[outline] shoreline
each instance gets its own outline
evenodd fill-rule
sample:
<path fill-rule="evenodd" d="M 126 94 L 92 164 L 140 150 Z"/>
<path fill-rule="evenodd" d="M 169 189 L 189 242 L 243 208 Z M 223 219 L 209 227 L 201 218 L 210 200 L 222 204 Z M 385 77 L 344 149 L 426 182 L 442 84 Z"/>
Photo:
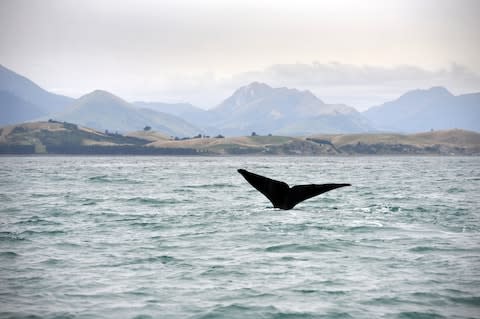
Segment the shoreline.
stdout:
<path fill-rule="evenodd" d="M 0 128 L 0 155 L 32 155 L 127 156 L 206 156 L 210 157 L 227 156 L 293 156 L 302 157 L 307 156 L 330 157 L 375 156 L 480 156 L 480 133 L 456 129 L 441 131 L 434 131 L 411 134 L 387 133 L 318 134 L 304 137 L 271 135 L 265 136 L 259 135 L 215 138 L 209 137 L 197 137 L 173 140 L 157 134 L 159 132 L 132 132 L 126 135 L 105 133 L 73 124 L 49 121 L 51 122 L 31 122 Z"/>

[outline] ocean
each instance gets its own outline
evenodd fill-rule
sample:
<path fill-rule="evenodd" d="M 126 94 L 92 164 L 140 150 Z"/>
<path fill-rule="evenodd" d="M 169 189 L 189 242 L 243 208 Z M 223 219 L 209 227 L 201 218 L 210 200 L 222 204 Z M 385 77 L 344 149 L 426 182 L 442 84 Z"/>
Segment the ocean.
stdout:
<path fill-rule="evenodd" d="M 480 318 L 480 157 L 88 157 L 38 156 L 34 157 L 0 157 L 0 318 L 365 318 Z M 351 187 L 337 189 L 308 200 L 287 211 L 275 209 L 263 195 L 251 187 L 237 171 L 238 167 L 291 184 L 328 183 L 352 183 Z"/>

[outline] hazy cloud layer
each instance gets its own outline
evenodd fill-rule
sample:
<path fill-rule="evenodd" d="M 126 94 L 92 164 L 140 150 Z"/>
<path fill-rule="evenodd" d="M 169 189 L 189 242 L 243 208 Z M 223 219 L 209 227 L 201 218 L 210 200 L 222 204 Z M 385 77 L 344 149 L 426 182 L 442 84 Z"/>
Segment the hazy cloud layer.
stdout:
<path fill-rule="evenodd" d="M 359 66 L 335 62 L 331 63 L 320 63 L 316 62 L 311 64 L 281 64 L 273 65 L 263 70 L 240 73 L 230 77 L 219 77 L 212 73 L 201 73 L 197 75 L 187 74 L 178 74 L 152 81 L 149 86 L 137 87 L 138 92 L 143 90 L 143 98 L 149 100 L 159 100 L 175 102 L 186 101 L 206 108 L 215 106 L 230 95 L 236 89 L 255 81 L 263 82 L 275 87 L 285 87 L 296 88 L 300 90 L 310 90 L 325 102 L 332 103 L 344 103 L 362 110 L 395 98 L 409 90 L 418 89 L 427 89 L 433 86 L 443 86 L 447 88 L 454 94 L 461 94 L 480 91 L 480 76 L 460 65 L 452 64 L 447 68 L 436 70 L 427 70 L 419 67 L 406 65 L 390 67 L 374 66 Z"/>
<path fill-rule="evenodd" d="M 436 70 L 427 70 L 416 66 L 404 65 L 391 67 L 373 66 L 360 66 L 335 62 L 323 64 L 317 62 L 310 64 L 291 64 L 273 65 L 262 71 L 248 72 L 236 75 L 229 80 L 232 84 L 232 87 L 253 81 L 262 81 L 274 86 L 285 86 L 311 90 L 321 98 L 331 103 L 345 103 L 361 109 L 381 103 L 388 99 L 394 98 L 408 90 L 429 88 L 433 86 L 444 86 L 456 94 L 480 91 L 480 76 L 460 65 L 452 64 L 448 68 Z"/>
<path fill-rule="evenodd" d="M 395 86 L 401 83 L 416 81 L 428 81 L 429 83 L 441 81 L 454 81 L 464 85 L 473 82 L 478 83 L 479 78 L 464 67 L 453 63 L 448 69 L 444 69 L 432 71 L 426 70 L 419 67 L 408 65 L 404 65 L 392 67 L 370 66 L 359 66 L 335 62 L 324 64 L 316 62 L 311 64 L 292 64 L 274 65 L 260 72 L 252 72 L 239 75 L 238 77 L 265 79 L 267 81 L 286 81 L 303 86 L 347 86 L 351 85 L 358 86 L 370 86 L 374 84 L 392 85 Z"/>

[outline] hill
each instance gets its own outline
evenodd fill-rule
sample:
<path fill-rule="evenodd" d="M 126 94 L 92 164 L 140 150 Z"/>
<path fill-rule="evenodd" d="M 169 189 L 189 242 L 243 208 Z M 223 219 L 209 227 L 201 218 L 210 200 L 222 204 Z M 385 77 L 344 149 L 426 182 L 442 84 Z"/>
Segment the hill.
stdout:
<path fill-rule="evenodd" d="M 480 93 L 460 95 L 458 96 L 452 95 L 449 91 L 442 87 L 434 87 L 427 90 L 416 90 L 408 92 L 393 101 L 387 102 L 379 106 L 373 107 L 363 113 L 372 123 L 377 129 L 381 130 L 399 132 L 420 132 L 432 129 L 438 130 L 445 129 L 460 128 L 469 130 L 480 131 Z"/>
<path fill-rule="evenodd" d="M 177 141 L 173 140 L 165 141 L 156 141 L 148 145 L 155 147 L 168 148 L 177 148 L 196 149 L 199 154 L 214 155 L 334 155 L 337 153 L 329 146 L 319 145 L 298 137 L 276 136 L 244 136 L 242 137 L 232 137 L 220 138 L 216 137 L 200 138 L 194 138 L 186 140 Z"/>
<path fill-rule="evenodd" d="M 44 114 L 50 114 L 62 111 L 70 104 L 72 103 L 74 99 L 64 96 L 51 93 L 45 90 L 27 78 L 16 73 L 1 65 L 0 66 L 0 91 L 5 91 L 12 94 L 33 106 Z M 30 120 L 35 119 L 38 114 L 33 113 L 30 117 L 26 118 L 26 120 Z M 22 113 L 22 119 L 29 114 L 27 113 Z"/>
<path fill-rule="evenodd" d="M 399 134 L 372 133 L 368 134 L 325 134 L 306 137 L 268 136 L 229 137 L 223 139 L 213 138 L 192 139 L 181 141 L 171 141 L 163 140 L 154 142 L 148 145 L 165 148 L 172 147 L 179 148 L 183 147 L 197 149 L 204 153 L 238 155 L 244 154 L 267 155 L 480 155 L 480 133 L 462 130 L 450 130 L 446 131 L 430 132 L 409 135 Z"/>
<path fill-rule="evenodd" d="M 227 99 L 211 111 L 216 119 L 212 125 L 217 128 L 222 134 L 233 135 L 245 135 L 254 132 L 261 134 L 269 133 L 287 135 L 306 135 L 319 132 L 340 133 L 372 131 L 372 128 L 364 117 L 353 108 L 345 105 L 327 104 L 319 99 L 309 91 L 302 91 L 286 88 L 274 88 L 262 83 L 254 82 L 237 90 Z"/>
<path fill-rule="evenodd" d="M 225 137 L 221 136 L 211 137 L 198 135 L 194 137 L 179 139 L 172 139 L 158 132 L 148 131 L 133 132 L 126 135 L 106 133 L 64 122 L 49 121 L 13 125 L 0 128 L 0 154 L 103 154 L 150 155 L 339 155 L 480 155 L 480 133 L 461 130 L 440 131 L 406 135 L 398 134 L 349 134 L 317 135 L 308 137 L 264 136 Z"/>
<path fill-rule="evenodd" d="M 390 134 L 386 133 L 372 134 L 327 135 L 316 135 L 309 138 L 309 140 L 332 143 L 341 152 L 347 154 L 376 154 L 374 155 L 411 154 L 462 155 L 480 155 L 480 133 L 463 130 L 456 129 L 452 130 L 435 131 L 412 134 Z"/>
<path fill-rule="evenodd" d="M 200 133 L 200 129 L 173 115 L 162 113 L 147 109 L 138 109 L 122 99 L 106 91 L 96 90 L 78 99 L 65 111 L 52 116 L 57 120 L 71 122 L 96 129 L 124 132 L 140 130 L 149 125 L 152 129 L 173 136 L 189 136 Z"/>
<path fill-rule="evenodd" d="M 183 148 L 178 149 L 174 148 L 165 149 L 159 148 L 149 147 L 150 139 L 139 136 L 126 136 L 119 134 L 102 132 L 79 126 L 75 124 L 50 120 L 47 122 L 36 122 L 7 126 L 0 128 L 0 154 L 110 154 L 133 155 L 192 155 L 197 154 L 195 150 Z"/>

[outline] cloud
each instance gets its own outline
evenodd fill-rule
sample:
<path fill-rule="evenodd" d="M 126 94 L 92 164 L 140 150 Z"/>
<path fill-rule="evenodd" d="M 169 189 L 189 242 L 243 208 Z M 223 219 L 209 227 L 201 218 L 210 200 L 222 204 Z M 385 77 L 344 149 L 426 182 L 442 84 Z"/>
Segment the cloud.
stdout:
<path fill-rule="evenodd" d="M 401 65 L 388 67 L 382 66 L 345 64 L 337 62 L 325 63 L 314 62 L 310 64 L 301 63 L 291 64 L 276 64 L 259 71 L 244 72 L 233 76 L 225 81 L 232 88 L 247 84 L 253 81 L 265 82 L 273 86 L 285 86 L 311 90 L 319 97 L 330 103 L 345 103 L 361 109 L 382 103 L 390 99 L 394 99 L 408 90 L 429 88 L 433 86 L 444 86 L 455 94 L 460 94 L 480 90 L 480 76 L 464 66 L 453 63 L 447 68 L 431 70 L 411 65 Z"/>
<path fill-rule="evenodd" d="M 254 79 L 258 81 L 261 80 L 268 82 L 287 82 L 293 85 L 310 86 L 350 86 L 397 85 L 400 83 L 423 82 L 438 82 L 442 81 L 448 83 L 452 82 L 464 85 L 470 84 L 474 86 L 478 87 L 480 83 L 480 77 L 464 67 L 457 64 L 452 64 L 449 68 L 431 71 L 416 66 L 408 65 L 403 65 L 391 67 L 373 66 L 368 65 L 360 66 L 335 62 L 323 64 L 315 62 L 311 64 L 278 64 L 270 66 L 261 71 L 240 73 L 232 77 L 232 81 L 248 81 Z"/>

